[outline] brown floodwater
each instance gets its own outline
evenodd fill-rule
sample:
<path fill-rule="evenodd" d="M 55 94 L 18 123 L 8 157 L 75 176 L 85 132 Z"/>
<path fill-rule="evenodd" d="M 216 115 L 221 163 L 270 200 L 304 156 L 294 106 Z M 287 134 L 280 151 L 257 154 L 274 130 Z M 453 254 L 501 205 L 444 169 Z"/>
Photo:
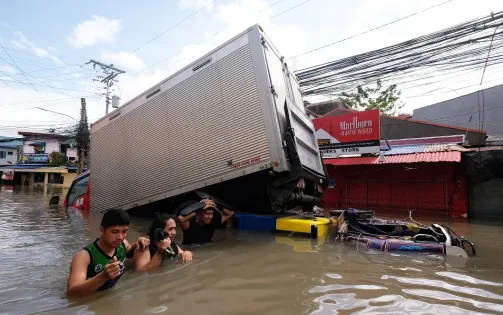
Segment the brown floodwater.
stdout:
<path fill-rule="evenodd" d="M 100 217 L 65 210 L 62 206 L 48 206 L 50 194 L 25 188 L 0 187 L 0 314 L 221 314 L 494 314 L 503 313 L 503 229 L 498 222 L 482 223 L 459 221 L 447 223 L 459 234 L 476 243 L 477 256 L 467 260 L 447 259 L 437 256 L 414 254 L 389 254 L 328 242 L 321 244 L 308 238 L 224 229 L 216 231 L 213 244 L 191 248 L 195 255 L 193 263 L 183 265 L 169 261 L 153 272 L 137 274 L 130 268 L 113 289 L 80 299 L 66 299 L 65 288 L 71 259 L 75 252 L 97 237 Z M 133 218 L 128 239 L 133 240 L 145 233 L 149 222 L 147 218 Z"/>

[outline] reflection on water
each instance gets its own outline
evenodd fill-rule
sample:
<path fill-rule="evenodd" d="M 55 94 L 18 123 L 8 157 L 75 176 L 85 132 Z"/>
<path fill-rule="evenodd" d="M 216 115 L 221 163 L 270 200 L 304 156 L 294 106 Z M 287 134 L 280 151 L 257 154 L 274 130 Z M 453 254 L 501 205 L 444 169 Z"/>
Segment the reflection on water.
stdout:
<path fill-rule="evenodd" d="M 195 255 L 193 263 L 186 265 L 170 262 L 149 273 L 136 274 L 129 269 L 114 289 L 81 299 L 68 300 L 65 295 L 66 280 L 71 259 L 75 252 L 97 237 L 100 216 L 65 211 L 61 206 L 48 206 L 50 195 L 24 188 L 8 189 L 2 187 L 0 194 L 0 314 L 22 314 L 35 313 L 58 314 L 318 314 L 493 314 L 503 313 L 503 268 L 500 262 L 503 255 L 501 240 L 503 228 L 459 221 L 449 223 L 460 234 L 475 242 L 478 256 L 464 261 L 452 261 L 436 256 L 418 254 L 410 255 L 389 254 L 332 243 L 323 244 L 307 239 L 231 230 L 218 230 L 213 244 L 191 248 Z M 146 231 L 147 219 L 134 218 L 128 239 L 134 239 Z"/>

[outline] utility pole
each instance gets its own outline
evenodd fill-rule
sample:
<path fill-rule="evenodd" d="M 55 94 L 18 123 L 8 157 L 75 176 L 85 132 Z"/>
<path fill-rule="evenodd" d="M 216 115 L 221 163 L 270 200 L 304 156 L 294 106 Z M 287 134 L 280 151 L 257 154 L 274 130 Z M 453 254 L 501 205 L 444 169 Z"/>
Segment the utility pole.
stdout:
<path fill-rule="evenodd" d="M 125 71 L 117 68 L 113 66 L 113 64 L 108 65 L 98 61 L 92 59 L 85 64 L 89 64 L 92 63 L 95 70 L 98 65 L 101 69 L 104 75 L 99 75 L 97 79 L 93 79 L 93 81 L 99 81 L 105 84 L 106 91 L 105 96 L 106 94 L 106 115 L 108 114 L 109 110 L 110 101 L 109 92 L 110 87 L 116 82 L 115 78 L 120 74 L 126 73 Z"/>
<path fill-rule="evenodd" d="M 77 132 L 77 140 L 78 160 L 79 164 L 77 174 L 81 174 L 83 170 L 84 165 L 84 161 L 87 157 L 88 150 L 89 146 L 89 132 L 87 122 L 87 118 L 86 105 L 85 98 L 81 98 L 81 115 L 79 124 Z"/>

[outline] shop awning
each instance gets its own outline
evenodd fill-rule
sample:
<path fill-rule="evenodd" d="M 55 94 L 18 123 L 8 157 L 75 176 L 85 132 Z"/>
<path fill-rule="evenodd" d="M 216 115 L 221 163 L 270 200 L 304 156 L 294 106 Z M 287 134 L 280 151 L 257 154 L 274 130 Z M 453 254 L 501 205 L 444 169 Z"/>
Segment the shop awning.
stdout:
<path fill-rule="evenodd" d="M 28 145 L 34 146 L 38 146 L 45 147 L 46 143 L 47 142 L 34 142 Z"/>
<path fill-rule="evenodd" d="M 354 157 L 332 158 L 324 158 L 324 164 L 339 166 L 350 165 L 359 165 L 382 164 L 418 163 L 433 162 L 454 162 L 458 163 L 461 162 L 461 152 L 457 151 L 448 151 L 444 152 L 426 152 L 409 154 L 391 155 L 384 155 L 381 159 L 377 156 L 369 157 L 360 157 L 362 156 Z"/>

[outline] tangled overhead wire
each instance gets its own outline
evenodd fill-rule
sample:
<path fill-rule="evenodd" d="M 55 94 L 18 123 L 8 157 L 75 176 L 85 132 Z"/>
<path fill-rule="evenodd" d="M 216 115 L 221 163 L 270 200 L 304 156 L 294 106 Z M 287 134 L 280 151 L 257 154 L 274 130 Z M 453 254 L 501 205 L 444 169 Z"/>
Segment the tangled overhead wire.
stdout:
<path fill-rule="evenodd" d="M 346 92 L 353 90 L 359 85 L 363 85 L 374 82 L 378 79 L 385 81 L 389 80 L 396 84 L 410 84 L 417 81 L 455 73 L 483 69 L 489 47 L 491 47 L 491 55 L 487 66 L 493 66 L 503 63 L 503 27 L 499 28 L 503 23 L 503 12 L 498 12 L 490 15 L 472 20 L 452 27 L 390 46 L 297 71 L 296 76 L 300 79 L 301 91 L 304 96 L 322 95 Z"/>

